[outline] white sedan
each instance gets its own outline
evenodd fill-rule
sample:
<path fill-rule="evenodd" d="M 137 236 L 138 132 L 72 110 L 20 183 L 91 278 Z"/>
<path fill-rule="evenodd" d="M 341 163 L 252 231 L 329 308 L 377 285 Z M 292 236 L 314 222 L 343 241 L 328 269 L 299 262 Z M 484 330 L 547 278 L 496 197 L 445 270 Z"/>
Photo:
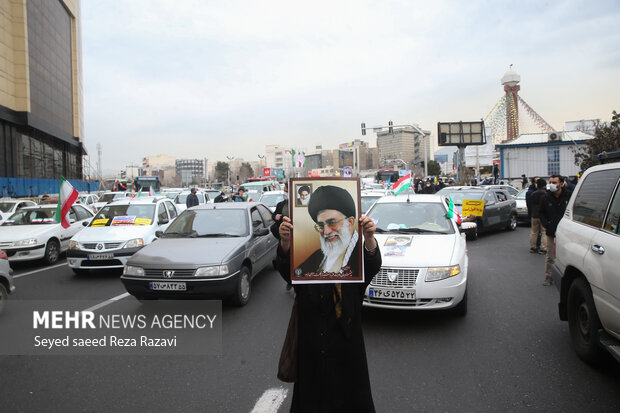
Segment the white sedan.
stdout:
<path fill-rule="evenodd" d="M 34 206 L 38 205 L 34 202 L 29 200 L 7 198 L 5 199 L 0 199 L 0 224 L 3 222 L 18 210 L 18 209 L 29 206 Z"/>
<path fill-rule="evenodd" d="M 465 315 L 467 311 L 467 276 L 468 260 L 465 235 L 460 233 L 456 222 L 446 216 L 448 212 L 444 197 L 435 195 L 401 195 L 382 197 L 372 206 L 367 215 L 376 222 L 377 230 L 375 234 L 382 256 L 382 267 L 367 288 L 363 305 L 371 307 L 407 310 L 431 310 L 450 309 L 458 315 Z"/>
<path fill-rule="evenodd" d="M 84 228 L 82 223 L 89 222 L 93 217 L 93 212 L 80 205 L 72 205 L 69 215 L 70 227 L 65 229 L 55 219 L 57 205 L 41 205 L 39 206 L 22 208 L 6 220 L 0 227 L 0 248 L 6 252 L 10 262 L 24 261 L 42 259 L 48 264 L 53 264 L 58 260 L 60 253 L 68 249 L 70 238 Z"/>

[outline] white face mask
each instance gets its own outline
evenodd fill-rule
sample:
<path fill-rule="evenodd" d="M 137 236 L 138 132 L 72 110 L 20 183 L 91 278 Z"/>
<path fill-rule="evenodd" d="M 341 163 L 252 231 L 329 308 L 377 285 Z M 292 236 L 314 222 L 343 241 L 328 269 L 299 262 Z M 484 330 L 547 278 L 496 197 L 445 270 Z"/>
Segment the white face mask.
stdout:
<path fill-rule="evenodd" d="M 551 192 L 555 192 L 559 189 L 558 188 L 556 184 L 553 184 L 551 183 L 547 185 L 547 189 Z"/>

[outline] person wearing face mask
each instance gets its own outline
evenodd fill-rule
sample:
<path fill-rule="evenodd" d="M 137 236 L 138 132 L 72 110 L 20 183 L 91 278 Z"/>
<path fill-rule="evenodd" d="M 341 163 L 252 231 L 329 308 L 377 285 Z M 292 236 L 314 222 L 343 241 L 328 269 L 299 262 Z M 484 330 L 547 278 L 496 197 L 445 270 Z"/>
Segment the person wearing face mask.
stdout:
<path fill-rule="evenodd" d="M 542 225 L 546 229 L 547 244 L 547 248 L 545 274 L 545 280 L 543 285 L 548 286 L 553 284 L 551 269 L 555 259 L 555 250 L 554 246 L 555 240 L 555 233 L 558 225 L 563 216 L 571 194 L 570 190 L 563 185 L 563 178 L 559 175 L 552 175 L 547 186 L 547 192 L 540 205 L 539 214 L 539 218 Z"/>

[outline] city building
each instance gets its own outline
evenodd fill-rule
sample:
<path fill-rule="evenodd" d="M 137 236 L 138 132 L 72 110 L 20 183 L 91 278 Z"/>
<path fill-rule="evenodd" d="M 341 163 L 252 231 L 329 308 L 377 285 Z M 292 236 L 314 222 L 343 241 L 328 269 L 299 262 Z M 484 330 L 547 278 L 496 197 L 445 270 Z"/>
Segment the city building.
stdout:
<path fill-rule="evenodd" d="M 177 159 L 175 162 L 175 166 L 177 178 L 177 182 L 180 176 L 180 184 L 185 186 L 189 185 L 193 182 L 198 183 L 204 181 L 205 171 L 204 159 Z"/>
<path fill-rule="evenodd" d="M 344 143 L 339 145 L 339 149 L 342 151 L 351 151 L 352 153 L 353 165 L 348 165 L 353 167 L 354 174 L 358 174 L 362 170 L 378 169 L 378 152 L 377 148 L 370 148 L 368 142 L 362 141 L 359 139 L 352 140 L 354 141 Z M 345 159 L 342 155 L 339 159 Z M 347 165 L 340 165 L 340 167 L 347 166 Z"/>
<path fill-rule="evenodd" d="M 80 190 L 96 189 L 96 185 L 80 181 L 83 176 L 84 135 L 80 14 L 80 0 L 0 0 L 0 97 L 0 185 L 3 195 L 33 195 L 58 192 L 58 180 L 62 174 Z"/>
<path fill-rule="evenodd" d="M 548 177 L 554 174 L 565 176 L 571 176 L 579 174 L 579 168 L 575 163 L 574 152 L 585 146 L 586 142 L 595 137 L 580 131 L 564 131 L 533 134 L 522 134 L 511 142 L 495 145 L 500 153 L 500 173 L 502 179 L 517 179 L 523 174 L 529 177 L 533 176 Z"/>
<path fill-rule="evenodd" d="M 383 130 L 377 133 L 378 167 L 390 167 L 394 165 L 405 168 L 402 162 L 406 162 L 406 169 L 413 170 L 423 168 L 423 164 L 425 157 L 425 145 L 426 147 L 426 155 L 430 160 L 432 156 L 431 150 L 430 131 L 423 130 L 424 137 L 412 127 L 405 127 L 403 128 L 394 128 L 392 132 L 388 130 Z"/>
<path fill-rule="evenodd" d="M 145 175 L 153 175 L 151 171 L 165 169 L 171 167 L 176 167 L 176 158 L 165 154 L 159 154 L 161 155 L 147 156 L 142 159 L 142 170 Z"/>
<path fill-rule="evenodd" d="M 273 168 L 284 169 L 287 178 L 294 176 L 294 172 L 293 161 L 291 152 L 291 148 L 285 148 L 279 145 L 266 145 L 265 154 L 265 167 Z"/>

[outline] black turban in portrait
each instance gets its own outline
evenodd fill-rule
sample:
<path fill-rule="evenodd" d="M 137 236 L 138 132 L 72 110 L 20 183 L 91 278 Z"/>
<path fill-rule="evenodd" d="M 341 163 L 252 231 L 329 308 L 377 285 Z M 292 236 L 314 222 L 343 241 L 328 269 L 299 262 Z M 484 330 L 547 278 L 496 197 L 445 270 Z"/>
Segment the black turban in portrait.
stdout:
<path fill-rule="evenodd" d="M 330 209 L 339 211 L 346 217 L 355 217 L 356 213 L 355 204 L 353 199 L 349 193 L 344 189 L 336 186 L 326 185 L 318 187 L 313 193 L 308 204 L 308 211 L 310 215 L 315 222 L 317 221 L 317 216 L 321 211 Z"/>

